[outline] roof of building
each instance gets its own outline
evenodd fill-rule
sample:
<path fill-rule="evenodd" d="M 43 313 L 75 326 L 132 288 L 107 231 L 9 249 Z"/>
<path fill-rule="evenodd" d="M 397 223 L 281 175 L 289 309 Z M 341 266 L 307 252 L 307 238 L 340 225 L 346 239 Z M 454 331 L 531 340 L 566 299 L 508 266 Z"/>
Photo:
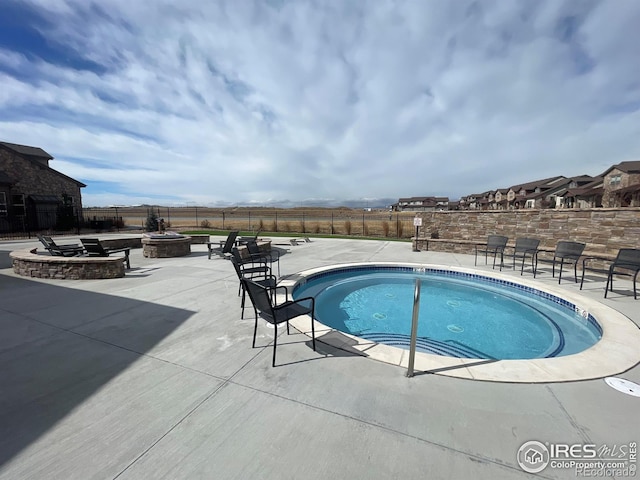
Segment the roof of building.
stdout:
<path fill-rule="evenodd" d="M 556 176 L 538 180 L 537 180 L 517 185 L 510 187 L 514 191 L 519 191 L 523 189 L 526 191 L 533 190 L 537 188 L 546 189 L 551 188 L 557 183 L 567 179 L 563 176 Z"/>
<path fill-rule="evenodd" d="M 610 167 L 603 173 L 601 174 L 602 178 L 614 169 L 620 170 L 625 173 L 640 173 L 640 161 L 636 160 L 637 161 L 624 161 Z"/>
<path fill-rule="evenodd" d="M 8 149 L 31 160 L 36 162 L 43 168 L 45 168 L 58 175 L 76 183 L 80 187 L 86 187 L 86 184 L 72 178 L 48 166 L 48 165 L 33 159 L 36 158 L 50 160 L 55 158 L 39 147 L 34 147 L 11 143 L 9 142 L 0 142 L 0 146 Z"/>
<path fill-rule="evenodd" d="M 48 160 L 53 159 L 53 157 L 45 151 L 38 147 L 34 147 L 6 142 L 0 142 L 0 146 L 1 145 L 15 152 L 23 155 L 44 158 Z"/>

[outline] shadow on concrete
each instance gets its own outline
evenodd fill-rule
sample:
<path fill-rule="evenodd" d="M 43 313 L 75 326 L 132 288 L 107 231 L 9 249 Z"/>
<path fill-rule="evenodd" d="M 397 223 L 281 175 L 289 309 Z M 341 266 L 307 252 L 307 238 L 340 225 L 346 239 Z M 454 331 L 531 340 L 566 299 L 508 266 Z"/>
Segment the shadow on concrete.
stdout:
<path fill-rule="evenodd" d="M 324 356 L 345 357 L 358 356 L 365 357 L 369 356 L 364 352 L 353 347 L 359 344 L 359 342 L 348 336 L 336 330 L 332 330 L 320 336 L 316 336 L 316 351 Z M 310 339 L 307 343 L 312 349 L 312 343 Z"/>
<path fill-rule="evenodd" d="M 11 268 L 12 266 L 12 260 L 9 255 L 11 253 L 8 251 L 0 251 L 0 269 Z"/>
<path fill-rule="evenodd" d="M 0 465 L 4 465 L 135 362 L 192 316 L 194 312 L 131 299 L 63 287 L 42 282 L 0 274 L 0 392 Z M 88 324 L 99 326 L 118 315 L 128 315 L 127 334 L 135 338 L 135 347 L 127 348 L 74 331 Z"/>
<path fill-rule="evenodd" d="M 436 374 L 442 372 L 460 369 L 472 368 L 474 366 L 483 365 L 497 362 L 500 360 L 494 359 L 488 359 L 484 360 L 480 360 L 476 362 L 464 364 L 465 365 L 455 365 L 433 369 L 422 371 L 418 371 L 414 373 L 414 376 L 424 375 L 431 374 Z"/>

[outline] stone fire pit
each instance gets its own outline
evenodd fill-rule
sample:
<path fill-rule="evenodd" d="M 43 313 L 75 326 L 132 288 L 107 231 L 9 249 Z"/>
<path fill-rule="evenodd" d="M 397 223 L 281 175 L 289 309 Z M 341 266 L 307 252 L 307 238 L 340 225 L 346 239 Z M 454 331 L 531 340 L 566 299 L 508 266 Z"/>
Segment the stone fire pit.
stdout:
<path fill-rule="evenodd" d="M 164 258 L 185 256 L 191 254 L 191 237 L 175 233 L 166 232 L 168 233 L 161 233 L 143 234 L 142 240 L 143 256 L 149 258 Z"/>

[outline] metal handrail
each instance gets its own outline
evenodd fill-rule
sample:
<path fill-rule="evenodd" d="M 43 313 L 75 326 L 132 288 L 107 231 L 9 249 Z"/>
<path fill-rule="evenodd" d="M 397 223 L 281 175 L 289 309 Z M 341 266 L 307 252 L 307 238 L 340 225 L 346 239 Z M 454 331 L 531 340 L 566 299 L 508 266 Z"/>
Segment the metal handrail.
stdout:
<path fill-rule="evenodd" d="M 420 279 L 417 278 L 415 281 L 414 296 L 413 309 L 412 322 L 408 368 L 406 376 L 410 378 L 414 376 L 414 368 L 416 348 L 417 338 L 420 293 L 421 285 Z"/>

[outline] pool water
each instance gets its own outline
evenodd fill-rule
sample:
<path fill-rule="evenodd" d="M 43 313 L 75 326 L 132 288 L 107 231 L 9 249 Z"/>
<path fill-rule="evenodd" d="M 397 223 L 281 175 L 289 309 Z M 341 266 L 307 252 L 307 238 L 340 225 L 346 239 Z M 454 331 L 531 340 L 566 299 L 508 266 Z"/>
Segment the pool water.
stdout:
<path fill-rule="evenodd" d="M 421 280 L 421 291 L 418 336 L 418 351 L 463 358 L 522 359 L 541 358 L 567 355 L 579 352 L 595 344 L 601 337 L 601 332 L 595 321 L 583 313 L 538 294 L 509 286 L 507 282 L 427 272 L 423 273 L 378 271 L 373 270 L 361 272 L 338 272 L 311 279 L 295 290 L 294 297 L 314 296 L 316 300 L 316 319 L 334 329 L 366 339 L 403 348 L 409 348 L 415 280 Z"/>

